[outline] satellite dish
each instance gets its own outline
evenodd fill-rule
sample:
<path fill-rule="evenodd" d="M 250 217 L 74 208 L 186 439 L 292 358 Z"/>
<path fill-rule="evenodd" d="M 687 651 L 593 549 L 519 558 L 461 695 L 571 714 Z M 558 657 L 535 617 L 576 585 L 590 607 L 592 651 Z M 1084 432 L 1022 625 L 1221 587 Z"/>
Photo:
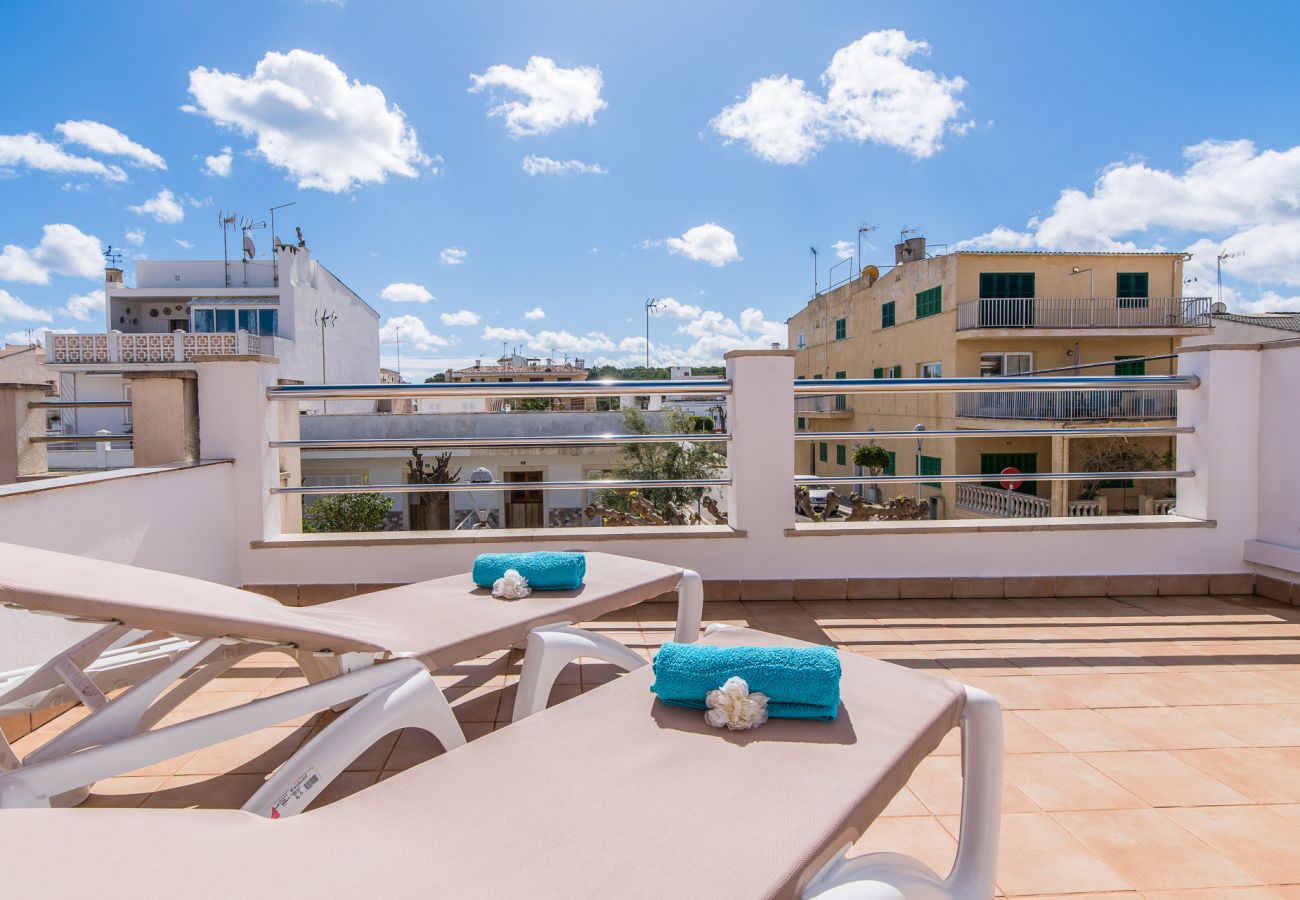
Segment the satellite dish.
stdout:
<path fill-rule="evenodd" d="M 243 236 L 243 251 L 246 259 L 251 259 L 255 258 L 256 254 L 254 242 L 249 234 L 245 233 Z"/>
<path fill-rule="evenodd" d="M 861 270 L 861 276 L 866 278 L 868 285 L 874 284 L 880 275 L 878 267 L 874 265 L 868 265 Z"/>
<path fill-rule="evenodd" d="M 1214 302 L 1211 307 L 1212 314 L 1223 314 L 1227 313 L 1228 308 L 1226 304 L 1222 302 Z"/>

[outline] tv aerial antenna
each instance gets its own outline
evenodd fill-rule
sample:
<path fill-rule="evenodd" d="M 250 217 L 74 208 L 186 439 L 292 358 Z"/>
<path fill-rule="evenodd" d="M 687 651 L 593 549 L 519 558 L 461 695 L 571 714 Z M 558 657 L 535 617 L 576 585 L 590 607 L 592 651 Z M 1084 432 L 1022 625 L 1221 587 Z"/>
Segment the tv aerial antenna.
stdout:
<path fill-rule="evenodd" d="M 251 232 L 267 227 L 265 221 L 255 221 L 245 218 L 240 221 L 239 225 L 242 236 L 242 255 L 244 288 L 248 286 L 248 276 L 247 263 L 256 257 L 256 248 Z"/>
<path fill-rule="evenodd" d="M 238 215 L 233 211 L 228 215 L 222 209 L 218 215 L 218 223 L 223 235 L 223 255 L 225 287 L 229 288 L 231 285 L 229 269 L 228 248 L 228 235 L 238 227 Z"/>
<path fill-rule="evenodd" d="M 1226 248 L 1218 254 L 1216 261 L 1216 281 L 1217 285 L 1216 300 L 1218 303 L 1222 303 L 1222 265 L 1225 260 L 1240 257 L 1245 255 L 1245 251 L 1229 252 Z"/>
<path fill-rule="evenodd" d="M 857 229 L 857 266 L 860 271 L 863 268 L 862 263 L 862 251 L 861 251 L 863 235 L 878 230 L 882 226 L 879 224 L 869 226 L 864 224 Z"/>

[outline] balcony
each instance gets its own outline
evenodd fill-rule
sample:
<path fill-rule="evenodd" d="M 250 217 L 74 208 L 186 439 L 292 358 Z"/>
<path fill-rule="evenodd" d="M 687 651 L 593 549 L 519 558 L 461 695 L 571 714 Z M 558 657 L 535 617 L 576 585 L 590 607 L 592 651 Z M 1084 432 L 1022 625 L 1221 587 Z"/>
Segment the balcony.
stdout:
<path fill-rule="evenodd" d="M 992 419 L 1079 421 L 1107 421 L 1172 419 L 1177 417 L 1177 391 L 1165 389 L 1139 390 L 1081 390 L 998 392 L 957 395 L 956 411 L 957 417 Z"/>
<path fill-rule="evenodd" d="M 963 483 L 956 485 L 956 505 L 958 509 L 993 518 L 1045 518 L 1051 516 L 1051 501 L 1047 498 L 1042 498 L 1020 492 L 985 486 L 980 484 Z M 1071 518 L 1083 518 L 1103 516 L 1107 515 L 1107 502 L 1104 497 L 1094 500 L 1075 499 L 1067 502 L 1067 516 Z M 1161 501 L 1160 514 L 1169 512 L 1172 504 Z M 1150 515 L 1157 514 L 1153 505 Z"/>
<path fill-rule="evenodd" d="M 185 332 L 161 333 L 124 333 L 115 331 L 101 334 L 48 334 L 46 346 L 50 348 L 47 363 L 53 365 L 122 364 L 147 364 L 188 363 L 195 356 L 231 356 L 257 355 L 269 350 L 274 340 L 247 332 L 190 334 Z"/>
<path fill-rule="evenodd" d="M 1212 326 L 1209 297 L 1192 298 L 986 298 L 958 303 L 957 332 L 980 329 L 1057 330 L 1086 329 L 1116 329 L 1163 330 L 1207 329 Z"/>
<path fill-rule="evenodd" d="M 834 418 L 838 417 L 851 418 L 853 414 L 853 408 L 846 394 L 803 396 L 795 398 L 794 409 L 796 415 L 808 417 L 814 416 L 822 418 Z"/>
<path fill-rule="evenodd" d="M 1180 359 L 1178 514 L 1105 519 L 1081 513 L 1064 519 L 790 525 L 792 370 L 789 357 L 747 355 L 728 359 L 728 463 L 731 523 L 695 528 L 492 529 L 465 534 L 297 534 L 284 528 L 298 454 L 296 405 L 314 390 L 396 397 L 454 395 L 445 385 L 392 385 L 281 391 L 274 366 L 260 361 L 197 365 L 203 448 L 215 461 L 0 487 L 0 540 L 123 561 L 243 585 L 294 606 L 465 569 L 480 550 L 585 546 L 697 568 L 705 578 L 704 619 L 749 625 L 964 682 L 993 694 L 1004 708 L 1005 746 L 998 895 L 1010 897 L 1131 896 L 1285 896 L 1300 879 L 1296 806 L 1300 801 L 1300 730 L 1294 701 L 1300 683 L 1300 550 L 1295 533 L 1294 422 L 1285 405 L 1300 376 L 1300 347 L 1188 353 Z M 337 718 L 329 709 L 96 783 L 87 806 L 237 808 L 283 760 Z M 963 760 L 955 732 L 923 761 L 852 851 L 906 851 L 941 873 L 953 862 Z M 506 648 L 436 672 L 470 744 L 452 754 L 490 752 L 509 725 L 522 654 Z M 352 762 L 304 816 L 415 766 L 455 766 L 435 740 L 416 728 L 387 734 Z M 161 724 L 278 696 L 302 681 L 284 655 L 247 656 L 193 695 Z M 648 659 L 674 633 L 675 606 L 652 600 L 585 625 Z M 620 673 L 610 664 L 586 660 L 564 669 L 549 702 L 571 716 Z M 21 758 L 85 716 L 75 708 L 48 710 L 2 723 Z M 55 868 L 85 864 L 56 849 L 9 872 L 18 896 L 37 895 Z M 977 379 L 902 380 L 884 386 L 846 382 L 844 393 L 982 391 Z M 465 827 L 536 830 L 504 804 L 483 804 Z M 638 848 L 624 844 L 611 862 L 636 889 Z M 565 791 L 597 790 L 600 772 L 575 772 Z M 546 846 L 546 853 L 582 857 L 579 834 Z M 341 804 L 326 811 L 344 832 L 364 825 Z M 761 730 L 743 737 L 750 755 L 775 749 Z M 158 425 L 136 414 L 136 438 L 150 442 Z M 798 824 L 776 823 L 773 846 Z M 154 847 L 152 861 L 166 872 L 165 849 Z M 871 723 L 854 722 L 859 738 L 871 739 Z M 286 828 L 240 816 L 252 828 Z M 911 432 L 872 438 L 912 442 Z M 538 491 L 582 489 L 541 482 Z"/>

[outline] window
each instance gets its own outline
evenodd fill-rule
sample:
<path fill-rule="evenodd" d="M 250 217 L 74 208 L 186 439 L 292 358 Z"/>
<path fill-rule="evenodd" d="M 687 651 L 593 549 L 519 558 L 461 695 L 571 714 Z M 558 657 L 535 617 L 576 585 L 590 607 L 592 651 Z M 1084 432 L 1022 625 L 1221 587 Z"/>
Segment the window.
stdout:
<path fill-rule="evenodd" d="M 845 466 L 847 462 L 846 446 L 842 444 L 836 444 L 836 464 L 840 466 Z"/>
<path fill-rule="evenodd" d="M 917 474 L 924 476 L 936 476 L 942 474 L 942 463 L 941 458 L 921 455 L 919 458 L 920 464 L 920 470 Z M 935 488 L 940 488 L 940 483 L 936 482 L 923 482 L 924 486 Z"/>
<path fill-rule="evenodd" d="M 216 319 L 216 331 L 220 333 L 231 333 L 235 331 L 236 321 L 236 310 L 232 309 L 218 309 L 215 311 Z"/>
<path fill-rule="evenodd" d="M 896 306 L 895 301 L 889 301 L 881 304 L 881 328 L 889 328 L 895 326 L 895 310 Z"/>
<path fill-rule="evenodd" d="M 806 429 L 806 421 L 805 417 L 797 417 L 797 430 L 801 430 L 801 431 Z"/>
<path fill-rule="evenodd" d="M 847 407 L 847 395 L 843 394 L 835 394 L 834 407 L 835 411 L 846 411 Z M 835 373 L 835 379 L 847 379 L 847 371 L 839 371 Z"/>
<path fill-rule="evenodd" d="M 797 381 L 798 380 L 805 380 L 806 376 L 802 374 L 800 374 L 796 376 Z"/>
<path fill-rule="evenodd" d="M 890 370 L 887 377 L 896 379 L 900 379 L 903 377 L 901 365 L 896 365 Z"/>
<path fill-rule="evenodd" d="M 1116 293 L 1119 308 L 1147 308 L 1149 304 L 1149 273 L 1117 273 L 1117 284 Z"/>
<path fill-rule="evenodd" d="M 1128 356 L 1116 356 L 1114 370 L 1116 376 L 1141 376 L 1145 375 L 1145 361 L 1142 357 Z"/>
<path fill-rule="evenodd" d="M 915 295 L 916 307 L 915 318 L 919 319 L 935 315 L 942 311 L 942 286 L 937 286 Z"/>
<path fill-rule="evenodd" d="M 873 379 L 882 379 L 885 377 L 884 372 L 885 370 L 881 367 L 875 367 L 873 370 Z"/>
<path fill-rule="evenodd" d="M 828 451 L 827 453 L 828 446 L 826 442 L 820 442 L 818 445 L 818 455 L 819 461 L 824 462 L 828 461 Z"/>
<path fill-rule="evenodd" d="M 806 349 L 807 343 L 805 333 L 798 333 L 796 341 L 796 350 L 802 350 Z"/>
<path fill-rule="evenodd" d="M 1035 295 L 1035 273 L 997 272 L 999 273 L 981 273 L 979 277 L 979 293 L 981 299 L 994 298 L 1017 298 L 1032 299 Z"/>
<path fill-rule="evenodd" d="M 259 335 L 276 336 L 278 332 L 278 309 L 259 307 L 219 307 L 215 308 L 194 308 L 190 325 L 194 333 L 231 333 L 240 330 Z"/>
<path fill-rule="evenodd" d="M 983 453 L 981 457 L 981 474 L 990 475 L 997 475 L 1007 468 L 1012 467 L 1023 473 L 1034 474 L 1038 473 L 1036 453 Z M 1022 481 L 1021 486 L 1015 490 L 1021 493 L 1037 496 L 1038 481 Z M 982 486 L 1001 489 L 1002 478 L 991 481 L 981 482 Z"/>
<path fill-rule="evenodd" d="M 835 341 L 844 340 L 847 335 L 847 318 L 840 318 L 835 320 Z"/>
<path fill-rule="evenodd" d="M 942 378 L 941 361 L 930 362 L 917 364 L 917 376 L 920 378 Z"/>
<path fill-rule="evenodd" d="M 992 273 L 981 273 L 979 279 L 979 327 L 1034 327 L 1035 273 Z"/>
<path fill-rule="evenodd" d="M 897 456 L 896 451 L 887 451 L 889 458 L 889 463 L 881 474 L 888 476 L 892 476 L 897 474 L 896 468 Z"/>
<path fill-rule="evenodd" d="M 981 354 L 980 363 L 980 375 L 983 377 L 1010 376 L 1022 374 L 1032 371 L 1032 353 L 1009 353 L 995 352 Z"/>

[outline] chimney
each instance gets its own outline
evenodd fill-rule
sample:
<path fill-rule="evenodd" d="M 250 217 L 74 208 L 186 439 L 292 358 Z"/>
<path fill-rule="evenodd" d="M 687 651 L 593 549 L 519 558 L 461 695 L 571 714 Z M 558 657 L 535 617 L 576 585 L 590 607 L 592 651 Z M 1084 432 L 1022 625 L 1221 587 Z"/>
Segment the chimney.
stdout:
<path fill-rule="evenodd" d="M 895 245 L 895 265 L 899 265 L 925 258 L 926 254 L 926 240 L 922 235 L 904 241 Z"/>
<path fill-rule="evenodd" d="M 123 282 L 123 271 L 120 267 L 110 266 L 105 268 L 105 281 L 106 285 L 121 285 Z"/>

